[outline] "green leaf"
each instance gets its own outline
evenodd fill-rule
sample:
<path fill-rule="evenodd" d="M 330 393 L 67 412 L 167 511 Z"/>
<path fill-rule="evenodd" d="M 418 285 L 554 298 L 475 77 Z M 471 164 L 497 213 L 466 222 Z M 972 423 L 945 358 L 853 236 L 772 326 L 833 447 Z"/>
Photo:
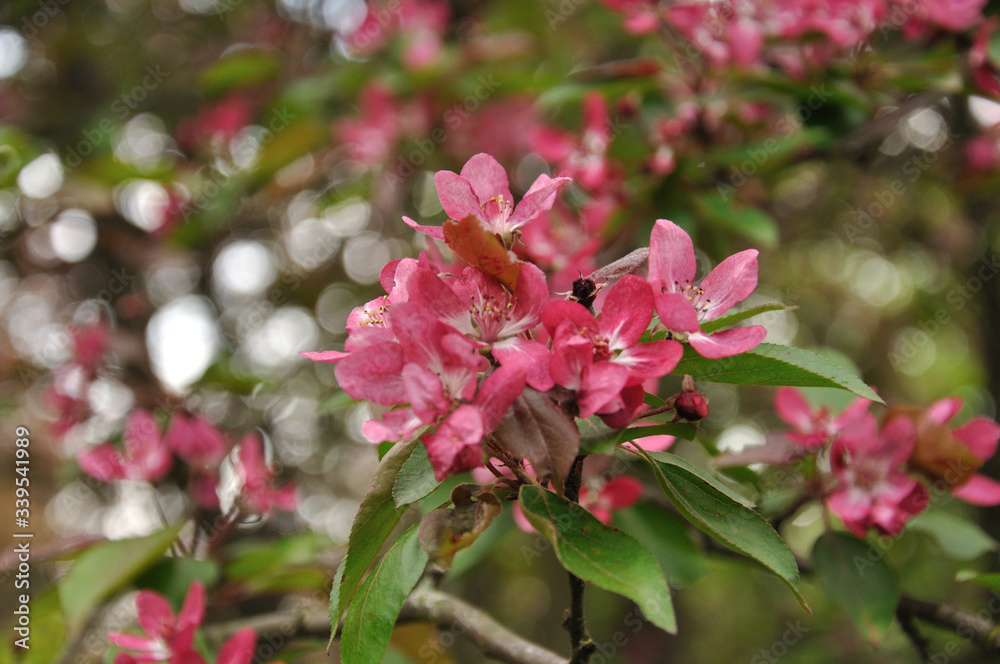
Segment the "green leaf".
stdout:
<path fill-rule="evenodd" d="M 59 593 L 57 586 L 51 586 L 31 598 L 29 605 L 30 617 L 30 631 L 27 644 L 30 648 L 24 649 L 15 645 L 12 650 L 18 654 L 5 661 L 17 662 L 19 664 L 47 664 L 63 661 L 64 651 L 69 644 L 67 630 L 60 604 Z M 9 634 L 4 633 L 4 647 L 24 637 L 13 630 L 13 624 Z M 24 591 L 9 594 L 11 605 L 16 597 Z M 0 649 L 0 663 L 5 660 L 4 653 Z M 18 602 L 11 610 L 19 606 Z M 15 622 L 8 619 L 7 622 Z"/>
<path fill-rule="evenodd" d="M 657 454 L 657 458 L 641 450 L 640 455 L 650 463 L 659 484 L 671 501 L 688 521 L 708 535 L 730 548 L 757 561 L 780 578 L 792 591 L 805 610 L 811 612 L 798 587 L 799 573 L 794 556 L 784 541 L 762 516 L 742 503 L 734 492 L 692 465 L 679 463 L 673 455 Z"/>
<path fill-rule="evenodd" d="M 706 556 L 693 541 L 688 531 L 687 523 L 671 512 L 646 503 L 641 503 L 624 510 L 616 511 L 614 515 L 615 524 L 647 546 L 657 559 L 666 576 L 671 587 L 680 587 L 689 585 L 704 575 L 708 568 Z"/>
<path fill-rule="evenodd" d="M 777 246 L 779 237 L 778 223 L 769 215 L 762 210 L 751 205 L 738 204 L 735 198 L 717 192 L 695 195 L 692 199 L 696 213 L 707 222 L 721 228 L 740 233 L 756 243 L 769 247 Z"/>
<path fill-rule="evenodd" d="M 328 654 L 335 638 L 342 614 L 340 611 L 340 590 L 346 563 L 346 557 L 341 560 L 334 575 L 330 592 L 328 609 L 331 626 L 331 633 L 326 648 Z"/>
<path fill-rule="evenodd" d="M 660 464 L 676 467 L 696 477 L 745 507 L 752 509 L 755 505 L 753 501 L 740 494 L 719 478 L 715 476 L 709 471 L 699 468 L 680 456 L 667 452 L 648 452 L 648 454 Z"/>
<path fill-rule="evenodd" d="M 538 486 L 525 485 L 520 488 L 519 503 L 527 519 L 539 532 L 550 541 L 559 560 L 568 571 L 586 581 L 634 600 L 649 621 L 668 632 L 676 634 L 676 621 L 666 577 L 651 552 L 631 536 L 615 528 L 605 525 L 584 508 Z"/>
<path fill-rule="evenodd" d="M 141 574 L 134 582 L 135 587 L 152 590 L 163 596 L 175 607 L 181 606 L 190 585 L 198 580 L 206 587 L 211 587 L 219 579 L 220 571 L 218 563 L 211 560 L 198 560 L 187 557 L 165 558 Z"/>
<path fill-rule="evenodd" d="M 382 660 L 398 615 L 407 596 L 421 577 L 428 558 L 417 538 L 416 523 L 398 539 L 374 568 L 359 590 L 346 615 L 341 644 L 341 658 L 344 664 L 377 664 Z"/>
<path fill-rule="evenodd" d="M 825 533 L 815 543 L 812 554 L 816 574 L 825 593 L 848 614 L 858 627 L 866 639 L 875 644 L 879 642 L 893 621 L 901 590 L 896 574 L 881 555 L 875 556 L 870 555 L 872 547 L 864 541 L 844 533 Z"/>
<path fill-rule="evenodd" d="M 988 58 L 991 65 L 996 68 L 1000 68 L 1000 33 L 994 32 L 990 37 L 987 49 Z"/>
<path fill-rule="evenodd" d="M 847 390 L 857 395 L 881 403 L 885 403 L 874 391 L 857 377 L 844 368 L 832 363 L 818 354 L 806 350 L 766 343 L 762 343 L 755 349 L 732 357 L 716 359 L 703 358 L 692 348 L 686 346 L 684 356 L 672 373 L 679 375 L 690 375 L 697 380 L 742 385 L 792 386 L 803 387 L 832 387 Z"/>
<path fill-rule="evenodd" d="M 407 507 L 397 507 L 392 496 L 392 490 L 401 468 L 420 442 L 416 439 L 394 444 L 381 460 L 352 525 L 340 588 L 337 615 L 342 615 L 349 605 L 365 574 Z"/>
<path fill-rule="evenodd" d="M 440 484 L 435 477 L 434 470 L 430 463 L 425 447 L 421 444 L 411 454 L 401 468 L 394 484 L 392 492 L 394 501 L 397 507 L 402 507 L 413 503 L 426 497 Z"/>
<path fill-rule="evenodd" d="M 979 575 L 976 571 L 967 570 L 956 574 L 956 581 L 963 582 L 971 581 L 1000 592 L 1000 573 L 992 573 Z"/>
<path fill-rule="evenodd" d="M 944 553 L 953 559 L 961 561 L 969 561 L 998 548 L 998 542 L 974 523 L 942 510 L 931 510 L 924 511 L 907 525 L 907 530 L 927 533 L 937 541 Z"/>
<path fill-rule="evenodd" d="M 78 557 L 59 586 L 59 595 L 70 634 L 78 632 L 97 608 L 143 572 L 158 562 L 174 541 L 183 523 L 145 537 L 104 542 L 89 549 Z"/>
<path fill-rule="evenodd" d="M 620 444 L 650 436 L 659 435 L 671 435 L 687 440 L 694 440 L 698 429 L 692 424 L 683 422 L 673 423 L 654 424 L 647 426 L 639 426 L 622 429 L 614 429 L 607 426 L 596 415 L 585 419 L 577 419 L 577 427 L 581 433 L 580 454 L 610 454 Z"/>
<path fill-rule="evenodd" d="M 702 331 L 707 334 L 733 325 L 736 323 L 761 314 L 773 311 L 787 310 L 789 307 L 782 304 L 774 303 L 770 303 L 752 307 L 712 320 L 703 322 L 701 325 Z"/>
<path fill-rule="evenodd" d="M 210 96 L 219 96 L 235 88 L 256 86 L 271 79 L 278 73 L 280 66 L 278 59 L 275 54 L 260 50 L 243 49 L 225 57 L 200 75 L 198 83 L 203 92 Z"/>

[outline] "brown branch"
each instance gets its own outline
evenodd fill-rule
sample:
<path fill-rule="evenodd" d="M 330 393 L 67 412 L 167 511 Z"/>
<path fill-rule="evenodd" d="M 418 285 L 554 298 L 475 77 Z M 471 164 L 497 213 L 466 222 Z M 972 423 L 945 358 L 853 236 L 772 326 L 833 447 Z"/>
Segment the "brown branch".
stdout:
<path fill-rule="evenodd" d="M 584 612 L 584 594 L 587 582 L 568 571 L 571 598 L 570 608 L 565 617 L 563 624 L 570 636 L 572 651 L 571 664 L 587 664 L 597 648 L 587 630 Z M 567 478 L 565 488 L 565 496 L 570 502 L 578 503 L 582 480 L 583 456 L 577 456 Z"/>
<path fill-rule="evenodd" d="M 418 587 L 409 596 L 400 615 L 400 621 L 424 621 L 431 622 L 442 628 L 467 637 L 486 655 L 510 664 L 570 664 L 566 659 L 512 632 L 481 610 L 451 595 L 429 587 Z"/>
<path fill-rule="evenodd" d="M 950 629 L 960 636 L 989 651 L 1000 651 L 1000 626 L 989 619 L 963 609 L 946 604 L 938 604 L 916 599 L 904 594 L 900 599 L 897 611 L 903 615 L 915 618 Z"/>

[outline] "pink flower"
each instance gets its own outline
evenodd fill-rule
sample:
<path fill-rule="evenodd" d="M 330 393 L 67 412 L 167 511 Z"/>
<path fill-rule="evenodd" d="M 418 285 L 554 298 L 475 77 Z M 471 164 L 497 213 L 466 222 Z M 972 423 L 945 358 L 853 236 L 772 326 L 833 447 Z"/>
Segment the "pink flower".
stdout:
<path fill-rule="evenodd" d="M 560 188 L 570 180 L 564 177 L 552 178 L 544 174 L 538 176 L 520 203 L 515 206 L 510 192 L 506 173 L 501 165 L 490 155 L 481 153 L 472 157 L 464 166 L 460 174 L 442 170 L 434 176 L 442 206 L 449 219 L 458 221 L 470 215 L 476 218 L 489 231 L 499 236 L 505 247 L 510 248 L 516 240 L 518 229 L 540 213 L 551 208 Z M 404 216 L 404 221 L 416 230 L 436 239 L 443 240 L 444 236 L 441 227 L 423 226 Z"/>
<path fill-rule="evenodd" d="M 482 465 L 482 455 L 481 442 L 486 431 L 482 415 L 478 409 L 470 405 L 461 405 L 451 413 L 434 433 L 428 434 L 421 439 L 427 450 L 428 456 L 435 473 L 435 477 L 440 481 L 459 472 L 472 469 Z"/>
<path fill-rule="evenodd" d="M 142 410 L 135 410 L 129 416 L 123 436 L 123 450 L 119 452 L 111 443 L 104 443 L 79 454 L 77 460 L 82 470 L 89 475 L 104 482 L 111 482 L 119 479 L 142 480 L 154 483 L 166 476 L 172 465 L 171 449 L 161 436 L 157 423 L 149 412 Z"/>
<path fill-rule="evenodd" d="M 971 137 L 965 144 L 963 152 L 966 166 L 971 171 L 977 173 L 986 173 L 995 170 L 1000 163 L 1000 146 L 996 137 L 986 134 Z"/>
<path fill-rule="evenodd" d="M 544 274 L 534 264 L 526 263 L 522 267 L 515 292 L 511 294 L 495 279 L 476 268 L 466 267 L 459 277 L 447 283 L 430 269 L 417 269 L 412 272 L 406 285 L 410 300 L 473 340 L 486 344 L 494 358 L 503 366 L 514 365 L 522 368 L 527 378 L 528 384 L 541 391 L 549 390 L 553 384 L 549 374 L 549 352 L 544 344 L 524 337 L 541 322 L 542 312 L 548 300 L 548 290 Z"/>
<path fill-rule="evenodd" d="M 996 17 L 994 16 L 982 22 L 976 32 L 972 47 L 968 53 L 967 59 L 972 81 L 981 91 L 994 96 L 1000 96 L 1000 78 L 998 78 L 998 70 L 990 56 L 989 49 L 992 38 L 1000 23 Z"/>
<path fill-rule="evenodd" d="M 922 412 L 908 413 L 915 421 L 917 430 L 917 443 L 909 461 L 910 465 L 936 480 L 942 480 L 951 487 L 952 494 L 964 501 L 975 505 L 992 506 L 1000 504 L 1000 482 L 975 472 L 979 467 L 996 453 L 1000 436 L 1000 424 L 986 417 L 975 417 L 962 426 L 950 430 L 947 425 L 963 407 L 962 399 L 952 397 L 939 400 Z"/>
<path fill-rule="evenodd" d="M 219 101 L 202 107 L 196 116 L 183 119 L 176 132 L 178 141 L 186 150 L 193 151 L 200 143 L 215 148 L 227 145 L 237 134 L 253 120 L 254 104 L 246 95 L 232 94 Z"/>
<path fill-rule="evenodd" d="M 620 476 L 608 481 L 584 482 L 580 489 L 579 503 L 607 526 L 611 523 L 613 511 L 624 509 L 634 505 L 641 497 L 643 493 L 643 487 L 640 481 L 630 476 Z"/>
<path fill-rule="evenodd" d="M 398 105 L 391 91 L 381 83 L 375 82 L 365 86 L 359 96 L 360 111 L 357 117 L 342 120 L 335 127 L 335 133 L 346 146 L 351 157 L 368 165 L 378 165 L 387 162 L 400 137 L 399 125 L 400 121 Z"/>
<path fill-rule="evenodd" d="M 102 322 L 92 325 L 70 328 L 70 334 L 73 345 L 73 362 L 84 368 L 87 373 L 92 376 L 96 371 L 99 362 L 107 347 L 108 329 Z"/>
<path fill-rule="evenodd" d="M 757 250 L 749 249 L 729 257 L 717 266 L 696 286 L 694 282 L 697 268 L 693 245 L 690 236 L 676 224 L 662 219 L 657 221 L 651 234 L 648 279 L 653 288 L 656 309 L 663 324 L 677 338 L 684 339 L 704 357 L 713 358 L 727 357 L 748 351 L 759 345 L 766 335 L 766 329 L 759 325 L 734 328 L 707 334 L 701 332 L 701 322 L 714 320 L 750 295 L 756 287 L 758 270 Z"/>
<path fill-rule="evenodd" d="M 869 400 L 861 398 L 856 399 L 837 417 L 832 417 L 826 408 L 814 410 L 800 390 L 793 387 L 780 387 L 775 394 L 774 403 L 775 411 L 782 420 L 794 430 L 786 434 L 787 438 L 806 448 L 818 448 L 834 439 L 852 420 L 864 415 L 871 404 Z"/>
<path fill-rule="evenodd" d="M 139 592 L 136 599 L 137 617 L 145 636 L 116 632 L 108 633 L 109 641 L 119 647 L 133 652 L 126 661 L 143 662 L 167 662 L 171 664 L 190 664 L 201 659 L 192 651 L 193 634 L 203 619 L 205 607 L 204 602 L 205 598 L 204 589 L 200 582 L 195 581 L 190 588 L 179 613 L 175 616 L 167 600 L 154 592 L 146 591 Z"/>
<path fill-rule="evenodd" d="M 879 433 L 875 418 L 867 413 L 852 420 L 833 443 L 831 450 L 831 466 L 839 484 L 827 498 L 827 506 L 840 516 L 849 530 L 860 537 L 864 537 L 869 528 L 875 527 L 883 533 L 893 535 L 901 531 L 906 522 L 925 508 L 928 501 L 928 494 L 923 484 L 905 472 L 906 463 L 916 443 L 916 430 L 911 420 L 905 417 L 892 417 Z"/>
<path fill-rule="evenodd" d="M 256 433 L 247 433 L 243 437 L 239 446 L 238 457 L 239 461 L 238 472 L 242 483 L 241 504 L 252 512 L 268 517 L 274 510 L 293 511 L 296 506 L 296 496 L 294 484 L 287 484 L 278 489 L 271 486 L 279 471 L 267 464 L 264 458 L 262 441 Z"/>
<path fill-rule="evenodd" d="M 576 391 L 580 418 L 595 414 L 610 415 L 621 412 L 627 404 L 629 412 L 636 410 L 642 403 L 642 381 L 667 374 L 675 367 L 683 352 L 680 345 L 672 339 L 639 343 L 653 316 L 653 294 L 648 284 L 638 277 L 626 274 L 610 289 L 601 314 L 596 318 L 580 303 L 563 300 L 549 301 L 543 316 L 543 322 L 553 340 L 550 372 L 555 383 Z M 634 412 L 622 413 L 629 418 Z"/>
<path fill-rule="evenodd" d="M 180 411 L 173 414 L 163 441 L 183 460 L 199 469 L 210 469 L 216 467 L 229 451 L 230 443 L 218 429 L 201 415 L 191 415 Z"/>
<path fill-rule="evenodd" d="M 637 35 L 647 34 L 656 31 L 660 26 L 660 17 L 658 9 L 658 3 L 650 0 L 601 0 L 602 3 L 610 9 L 624 15 L 624 27 L 630 34 Z"/>
<path fill-rule="evenodd" d="M 584 124 L 581 137 L 577 138 L 573 135 L 558 129 L 542 126 L 534 127 L 528 136 L 533 149 L 547 161 L 557 165 L 558 174 L 573 178 L 583 188 L 592 193 L 604 191 L 618 184 L 622 179 L 621 166 L 609 160 L 607 154 L 612 138 L 608 109 L 604 98 L 599 92 L 590 92 L 583 101 Z"/>

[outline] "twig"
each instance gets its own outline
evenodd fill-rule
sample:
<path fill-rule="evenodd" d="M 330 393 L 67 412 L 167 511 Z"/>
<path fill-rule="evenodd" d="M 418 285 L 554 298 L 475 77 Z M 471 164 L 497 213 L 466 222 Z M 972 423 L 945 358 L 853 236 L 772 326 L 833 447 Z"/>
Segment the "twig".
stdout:
<path fill-rule="evenodd" d="M 568 571 L 571 599 L 570 608 L 565 617 L 563 624 L 569 633 L 571 642 L 572 654 L 571 664 L 587 664 L 596 647 L 587 630 L 583 604 L 586 582 L 572 573 Z M 574 462 L 566 481 L 565 496 L 569 501 L 578 503 L 582 479 L 583 456 L 577 456 Z"/>
<path fill-rule="evenodd" d="M 917 599 L 904 594 L 900 599 L 897 611 L 900 614 L 951 629 L 959 635 L 989 651 L 1000 651 L 1000 626 L 989 619 L 977 614 L 946 604 L 937 604 Z"/>
<path fill-rule="evenodd" d="M 429 587 L 417 587 L 407 599 L 400 617 L 400 621 L 427 621 L 467 637 L 486 655 L 510 664 L 570 664 L 566 659 L 512 632 L 481 610 L 451 595 Z"/>

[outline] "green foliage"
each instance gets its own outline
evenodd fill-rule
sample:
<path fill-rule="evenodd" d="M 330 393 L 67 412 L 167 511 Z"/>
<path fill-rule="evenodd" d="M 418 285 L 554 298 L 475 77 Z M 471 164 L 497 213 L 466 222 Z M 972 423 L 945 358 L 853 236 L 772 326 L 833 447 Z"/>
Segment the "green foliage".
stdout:
<path fill-rule="evenodd" d="M 649 550 L 626 533 L 603 524 L 582 507 L 540 487 L 525 485 L 520 489 L 519 503 L 529 522 L 552 543 L 556 555 L 567 570 L 581 579 L 634 600 L 648 620 L 667 632 L 675 633 L 677 629 L 676 620 L 667 580 L 656 559 Z"/>

